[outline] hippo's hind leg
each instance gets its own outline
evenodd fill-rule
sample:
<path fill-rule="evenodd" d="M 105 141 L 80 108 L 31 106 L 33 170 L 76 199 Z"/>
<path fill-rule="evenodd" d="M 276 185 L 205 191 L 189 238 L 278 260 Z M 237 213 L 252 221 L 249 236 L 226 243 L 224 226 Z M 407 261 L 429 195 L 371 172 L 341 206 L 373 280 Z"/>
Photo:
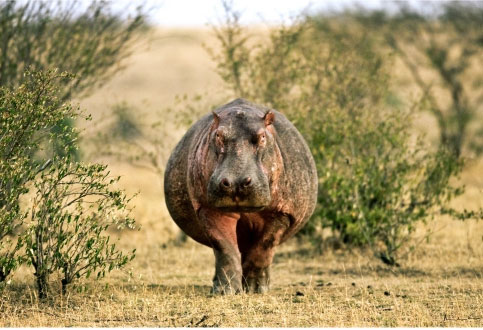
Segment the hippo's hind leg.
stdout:
<path fill-rule="evenodd" d="M 238 249 L 236 233 L 236 225 L 239 218 L 238 214 L 221 213 L 215 210 L 207 209 L 201 209 L 199 213 L 200 219 L 204 225 L 204 231 L 214 251 L 215 257 L 215 276 L 213 280 L 213 293 L 218 294 L 234 294 L 242 291 L 242 279 L 241 254 Z"/>
<path fill-rule="evenodd" d="M 264 293 L 269 290 L 270 282 L 270 266 L 272 262 L 275 251 L 275 247 L 279 244 L 290 223 L 288 218 L 284 216 L 278 217 L 269 216 L 262 219 L 264 220 L 262 228 L 258 227 L 257 229 L 249 231 L 240 230 L 239 233 L 246 237 L 252 238 L 248 240 L 245 237 L 242 252 L 243 285 L 246 292 L 253 293 Z M 239 239 L 243 239 L 241 236 Z"/>

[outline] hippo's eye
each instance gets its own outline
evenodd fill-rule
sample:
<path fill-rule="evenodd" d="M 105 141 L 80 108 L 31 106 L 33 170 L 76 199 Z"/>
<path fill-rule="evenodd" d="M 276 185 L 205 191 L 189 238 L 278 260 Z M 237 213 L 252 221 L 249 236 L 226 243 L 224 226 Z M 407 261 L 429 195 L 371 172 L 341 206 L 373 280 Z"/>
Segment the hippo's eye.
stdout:
<path fill-rule="evenodd" d="M 217 152 L 221 154 L 225 153 L 224 152 L 223 134 L 222 136 L 222 134 L 218 129 L 215 134 L 215 144 L 217 147 Z"/>
<path fill-rule="evenodd" d="M 258 146 L 264 146 L 266 141 L 266 137 L 265 132 L 262 132 L 253 137 L 252 141 L 253 143 L 254 144 Z"/>
<path fill-rule="evenodd" d="M 221 132 L 218 130 L 217 130 L 215 134 L 216 140 L 220 142 L 223 140 L 223 136 Z"/>

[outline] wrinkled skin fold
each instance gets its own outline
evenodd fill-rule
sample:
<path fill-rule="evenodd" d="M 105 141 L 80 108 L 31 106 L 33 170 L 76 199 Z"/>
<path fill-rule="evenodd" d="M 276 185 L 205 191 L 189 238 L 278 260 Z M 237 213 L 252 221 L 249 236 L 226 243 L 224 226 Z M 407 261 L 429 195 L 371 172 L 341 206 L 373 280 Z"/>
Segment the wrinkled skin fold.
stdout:
<path fill-rule="evenodd" d="M 165 174 L 165 190 L 167 207 L 173 219 L 184 232 L 198 242 L 213 248 L 216 260 L 213 292 L 226 294 L 244 291 L 262 293 L 268 291 L 270 282 L 269 270 L 276 247 L 294 235 L 308 220 L 315 207 L 317 195 L 317 176 L 314 161 L 307 145 L 300 134 L 284 115 L 274 110 L 270 110 L 238 98 L 202 118 L 191 127 L 175 148 L 168 162 Z"/>

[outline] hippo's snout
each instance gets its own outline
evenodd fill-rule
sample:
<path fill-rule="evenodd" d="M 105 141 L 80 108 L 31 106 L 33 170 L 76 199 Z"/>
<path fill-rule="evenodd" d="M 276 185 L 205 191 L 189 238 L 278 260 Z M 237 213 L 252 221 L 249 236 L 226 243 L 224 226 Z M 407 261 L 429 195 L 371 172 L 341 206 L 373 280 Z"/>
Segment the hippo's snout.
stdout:
<path fill-rule="evenodd" d="M 208 199 L 211 205 L 217 208 L 232 212 L 241 212 L 258 211 L 269 205 L 270 201 L 270 192 L 268 186 L 268 182 L 264 182 L 255 176 L 245 175 L 237 177 L 226 175 L 213 175 L 208 186 Z"/>
<path fill-rule="evenodd" d="M 243 195 L 247 194 L 253 185 L 252 179 L 248 175 L 234 180 L 227 177 L 223 177 L 220 181 L 219 186 L 221 191 L 230 196 L 239 194 Z"/>

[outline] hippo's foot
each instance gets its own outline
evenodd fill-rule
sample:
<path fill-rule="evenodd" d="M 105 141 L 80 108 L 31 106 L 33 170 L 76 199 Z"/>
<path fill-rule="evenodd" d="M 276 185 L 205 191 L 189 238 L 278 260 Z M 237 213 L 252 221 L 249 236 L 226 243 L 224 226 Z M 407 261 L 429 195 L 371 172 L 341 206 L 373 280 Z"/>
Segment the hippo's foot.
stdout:
<path fill-rule="evenodd" d="M 234 294 L 242 292 L 242 271 L 240 261 L 240 253 L 218 251 L 215 248 L 216 268 L 215 276 L 213 282 L 213 288 L 212 293 L 217 294 Z"/>
<path fill-rule="evenodd" d="M 241 281 L 242 280 L 233 278 L 230 280 L 227 279 L 226 276 L 215 276 L 215 280 L 214 278 L 213 283 L 212 293 L 215 294 L 220 294 L 224 295 L 237 294 L 242 292 L 242 288 Z"/>
<path fill-rule="evenodd" d="M 269 288 L 270 281 L 269 268 L 252 269 L 245 274 L 243 284 L 246 293 L 264 293 L 268 292 Z"/>

